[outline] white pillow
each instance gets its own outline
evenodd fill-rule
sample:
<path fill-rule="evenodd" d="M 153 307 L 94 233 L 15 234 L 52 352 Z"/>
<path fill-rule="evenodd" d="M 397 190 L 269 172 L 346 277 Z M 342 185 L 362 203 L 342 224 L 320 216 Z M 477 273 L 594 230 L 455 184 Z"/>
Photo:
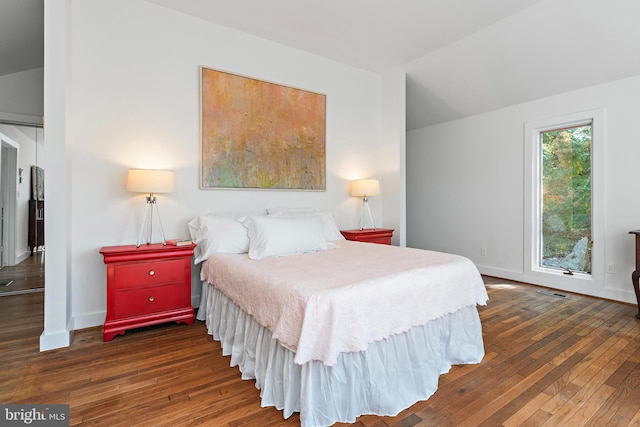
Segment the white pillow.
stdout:
<path fill-rule="evenodd" d="M 344 236 L 340 232 L 336 222 L 336 216 L 332 212 L 326 211 L 322 211 L 315 214 L 320 217 L 323 223 L 323 232 L 326 240 L 329 241 L 341 240 L 345 240 Z"/>
<path fill-rule="evenodd" d="M 194 261 L 196 264 L 205 260 L 215 253 L 244 253 L 248 252 L 249 246 L 249 240 L 246 228 L 233 217 L 208 215 L 195 218 L 187 224 L 189 229 L 192 241 L 197 245 L 194 251 Z"/>
<path fill-rule="evenodd" d="M 238 219 L 247 230 L 249 238 L 249 247 L 248 254 L 251 259 L 261 259 L 278 256 L 286 256 L 327 249 L 328 243 L 324 236 L 322 221 L 319 216 L 287 217 L 271 216 L 249 216 Z"/>
<path fill-rule="evenodd" d="M 314 216 L 312 215 L 318 216 L 322 219 L 323 225 L 323 230 L 325 238 L 328 242 L 336 240 L 346 240 L 340 232 L 335 219 L 336 215 L 329 211 L 321 211 L 310 208 L 272 208 L 267 210 L 268 214 L 272 216 L 283 217 L 291 217 Z"/>

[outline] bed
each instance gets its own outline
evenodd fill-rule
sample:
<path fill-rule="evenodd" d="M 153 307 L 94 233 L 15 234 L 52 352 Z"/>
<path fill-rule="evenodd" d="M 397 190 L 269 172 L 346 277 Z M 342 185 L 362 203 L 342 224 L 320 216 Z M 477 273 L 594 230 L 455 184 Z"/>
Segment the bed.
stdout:
<path fill-rule="evenodd" d="M 202 295 L 197 319 L 206 322 L 208 333 L 221 342 L 223 354 L 231 356 L 231 366 L 239 366 L 243 379 L 255 380 L 263 406 L 273 406 L 283 411 L 284 419 L 299 411 L 302 427 L 327 426 L 337 422 L 353 422 L 361 414 L 394 415 L 418 401 L 428 399 L 437 389 L 439 376 L 449 371 L 452 365 L 480 363 L 484 355 L 481 325 L 476 306 L 486 304 L 487 296 L 481 276 L 471 261 L 461 256 L 417 249 L 348 241 L 341 238 L 332 215 L 313 213 L 290 215 L 246 216 L 235 218 L 209 216 L 197 218 L 190 223 L 191 236 L 199 246 L 195 262 L 201 262 Z"/>

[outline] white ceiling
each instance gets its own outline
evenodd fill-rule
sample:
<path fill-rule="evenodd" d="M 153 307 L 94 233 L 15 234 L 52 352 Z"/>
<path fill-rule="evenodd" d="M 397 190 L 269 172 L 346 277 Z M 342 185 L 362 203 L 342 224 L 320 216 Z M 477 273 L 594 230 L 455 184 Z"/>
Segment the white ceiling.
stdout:
<path fill-rule="evenodd" d="M 396 67 L 403 67 L 407 73 L 407 129 L 411 130 L 626 77 L 640 75 L 640 0 L 442 0 L 307 0 L 145 0 L 154 4 L 377 73 Z M 0 75 L 42 66 L 43 52 L 43 0 L 0 0 Z"/>
<path fill-rule="evenodd" d="M 407 129 L 411 130 L 626 77 L 640 74 L 640 0 L 323 0 L 311 1 L 289 0 L 146 0 L 152 3 L 380 74 L 391 67 L 403 67 L 407 73 Z"/>
<path fill-rule="evenodd" d="M 14 73 L 43 66 L 44 58 L 44 0 L 0 0 L 0 76 Z"/>
<path fill-rule="evenodd" d="M 386 0 L 266 0 L 147 0 L 150 2 L 267 39 L 375 72 L 381 72 L 390 67 L 403 65 L 434 50 L 452 43 L 482 28 L 536 3 L 541 0 L 407 0 L 394 1 Z"/>
<path fill-rule="evenodd" d="M 411 130 L 429 125 L 478 114 L 521 103 L 633 76 L 640 75 L 640 0 L 546 0 L 483 29 L 468 37 L 405 65 L 407 76 L 407 129 Z"/>

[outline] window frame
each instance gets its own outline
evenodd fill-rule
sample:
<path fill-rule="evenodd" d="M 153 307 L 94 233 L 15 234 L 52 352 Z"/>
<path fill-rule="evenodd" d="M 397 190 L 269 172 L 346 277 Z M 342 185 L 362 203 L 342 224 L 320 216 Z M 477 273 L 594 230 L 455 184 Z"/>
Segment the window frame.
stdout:
<path fill-rule="evenodd" d="M 525 225 L 524 248 L 524 273 L 537 281 L 552 286 L 580 291 L 574 288 L 580 280 L 580 286 L 591 286 L 604 287 L 604 164 L 604 124 L 605 112 L 603 108 L 558 116 L 525 123 L 524 133 L 525 151 L 525 174 L 524 221 Z M 541 222 L 542 208 L 541 192 L 542 188 L 542 145 L 541 133 L 552 130 L 587 125 L 592 125 L 591 158 L 591 230 L 592 234 L 591 261 L 591 273 L 575 272 L 571 275 L 561 270 L 540 266 L 542 226 Z"/>

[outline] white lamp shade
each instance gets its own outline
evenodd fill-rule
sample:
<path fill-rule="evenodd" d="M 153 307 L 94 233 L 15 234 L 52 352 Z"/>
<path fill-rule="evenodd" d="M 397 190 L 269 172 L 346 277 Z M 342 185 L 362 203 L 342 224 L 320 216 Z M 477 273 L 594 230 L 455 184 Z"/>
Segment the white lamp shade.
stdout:
<path fill-rule="evenodd" d="M 376 179 L 363 179 L 361 180 L 357 180 L 351 181 L 351 196 L 356 197 L 362 197 L 379 196 L 379 181 Z"/>
<path fill-rule="evenodd" d="M 169 193 L 175 191 L 175 177 L 173 171 L 164 170 L 130 169 L 128 173 L 126 190 L 131 192 L 154 193 Z"/>

